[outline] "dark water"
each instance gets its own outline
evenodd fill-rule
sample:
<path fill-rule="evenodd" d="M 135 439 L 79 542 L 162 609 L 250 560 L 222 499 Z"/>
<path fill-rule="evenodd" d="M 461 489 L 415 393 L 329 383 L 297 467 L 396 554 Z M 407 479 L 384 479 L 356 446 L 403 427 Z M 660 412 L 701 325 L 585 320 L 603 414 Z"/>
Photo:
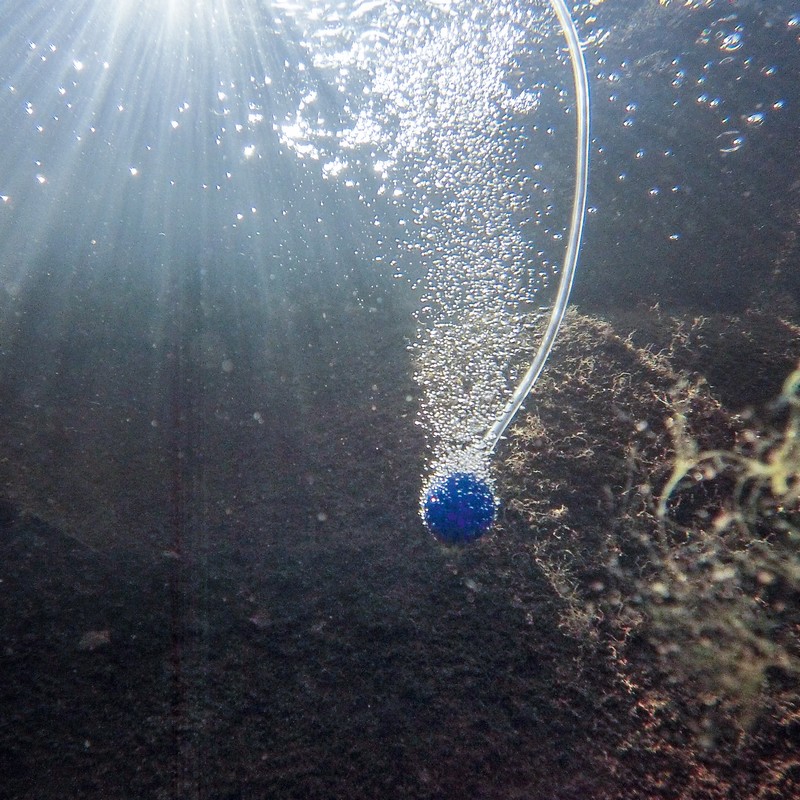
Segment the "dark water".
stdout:
<path fill-rule="evenodd" d="M 566 595 L 521 509 L 539 509 L 569 553 L 584 545 L 573 591 L 603 609 L 588 561 L 611 561 L 604 537 L 625 527 L 614 501 L 629 481 L 628 452 L 601 426 L 633 413 L 624 394 L 596 397 L 577 380 L 560 406 L 558 385 L 545 385 L 550 433 L 531 441 L 563 443 L 564 456 L 519 476 L 510 449 L 498 455 L 499 491 L 511 500 L 494 534 L 469 550 L 447 550 L 426 533 L 417 511 L 428 433 L 415 423 L 423 396 L 410 352 L 424 271 L 411 175 L 421 164 L 410 154 L 389 177 L 379 167 L 392 136 L 352 146 L 342 175 L 323 169 L 368 100 L 369 63 L 334 72 L 308 4 L 229 3 L 53 4 L 27 1 L 0 4 L 0 562 L 0 798 L 219 798 L 449 797 L 536 798 L 800 797 L 791 681 L 770 663 L 770 691 L 757 726 L 719 724 L 710 735 L 700 706 L 661 665 L 646 635 L 596 621 L 578 636 L 565 620 Z M 621 377 L 634 374 L 656 410 L 679 374 L 705 375 L 723 416 L 771 401 L 797 357 L 800 73 L 800 6 L 782 2 L 606 2 L 574 7 L 591 81 L 592 145 L 587 224 L 572 301 L 636 347 L 634 367 L 613 335 L 573 322 L 554 368 L 565 381 L 583 374 L 570 360 L 581 347 Z M 548 233 L 564 232 L 573 147 L 567 62 L 541 78 L 515 64 L 507 81 L 541 89 L 540 128 L 517 142 L 521 171 L 539 162 L 554 206 L 542 214 Z M 370 39 L 388 4 L 330 3 L 345 22 L 328 26 L 338 36 Z M 401 12 L 435 27 L 451 13 L 492 15 L 493 5 L 418 3 Z M 608 609 L 632 604 L 636 558 L 629 556 Z M 798 593 L 788 585 L 774 641 L 785 648 Z M 558 48 L 558 32 L 545 25 L 532 41 L 546 53 Z M 700 317 L 714 321 L 680 349 L 677 335 Z M 649 351 L 669 351 L 671 373 L 648 365 Z M 530 247 L 556 261 L 564 239 Z M 520 113 L 502 132 L 531 122 Z"/>
<path fill-rule="evenodd" d="M 590 192 L 598 213 L 590 216 L 577 299 L 602 304 L 639 301 L 643 286 L 653 293 L 653 300 L 697 309 L 739 311 L 757 303 L 765 290 L 798 297 L 797 269 L 779 267 L 792 245 L 788 241 L 796 212 L 797 175 L 787 150 L 796 128 L 797 76 L 796 6 L 780 3 L 712 3 L 694 13 L 682 13 L 672 4 L 663 12 L 643 4 L 605 4 L 598 8 L 598 19 L 613 31 L 601 53 L 599 69 L 606 78 L 595 83 L 593 110 L 594 135 L 603 153 L 594 157 Z"/>

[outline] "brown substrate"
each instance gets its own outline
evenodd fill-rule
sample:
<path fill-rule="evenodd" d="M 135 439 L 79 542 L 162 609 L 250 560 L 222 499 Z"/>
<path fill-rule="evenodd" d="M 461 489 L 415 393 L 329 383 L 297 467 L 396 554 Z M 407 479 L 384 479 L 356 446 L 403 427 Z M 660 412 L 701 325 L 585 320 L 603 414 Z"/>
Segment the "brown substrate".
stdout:
<path fill-rule="evenodd" d="M 695 654 L 704 630 L 687 623 L 670 643 L 660 560 L 672 545 L 682 554 L 705 509 L 724 504 L 726 486 L 713 484 L 674 501 L 670 526 L 658 526 L 653 501 L 670 470 L 672 440 L 667 424 L 678 406 L 689 411 L 690 431 L 708 445 L 732 445 L 743 423 L 734 412 L 770 400 L 799 356 L 797 329 L 773 317 L 675 319 L 644 308 L 600 319 L 571 314 L 534 397 L 498 454 L 498 484 L 505 510 L 493 534 L 465 549 L 443 549 L 423 530 L 416 511 L 423 451 L 400 329 L 374 313 L 301 331 L 313 350 L 259 345 L 248 362 L 226 363 L 243 349 L 208 330 L 199 351 L 180 339 L 152 357 L 145 342 L 119 334 L 102 356 L 87 352 L 84 364 L 104 365 L 89 393 L 75 374 L 63 383 L 26 376 L 3 388 L 0 470 L 7 501 L 0 508 L 0 796 L 11 798 L 423 798 L 572 799 L 800 797 L 798 696 L 788 660 L 756 658 L 757 690 L 737 695 L 718 675 L 728 661 L 710 659 L 706 675 Z M 767 608 L 771 642 L 794 658 L 797 595 L 785 586 L 779 607 Z"/>

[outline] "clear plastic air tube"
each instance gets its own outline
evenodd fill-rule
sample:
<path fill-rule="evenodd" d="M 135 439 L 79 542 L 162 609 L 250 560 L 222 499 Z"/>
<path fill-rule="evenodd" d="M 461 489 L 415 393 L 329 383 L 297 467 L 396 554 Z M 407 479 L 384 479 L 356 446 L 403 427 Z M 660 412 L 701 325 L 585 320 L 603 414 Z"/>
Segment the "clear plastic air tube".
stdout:
<path fill-rule="evenodd" d="M 484 445 L 488 451 L 494 450 L 508 426 L 524 402 L 541 373 L 551 350 L 566 310 L 577 264 L 585 213 L 588 179 L 589 141 L 589 94 L 587 73 L 577 32 L 571 16 L 563 0 L 550 0 L 567 42 L 574 79 L 577 127 L 576 146 L 575 184 L 569 235 L 564 264 L 556 297 L 541 344 L 529 368 L 520 381 L 502 414 L 484 436 Z"/>

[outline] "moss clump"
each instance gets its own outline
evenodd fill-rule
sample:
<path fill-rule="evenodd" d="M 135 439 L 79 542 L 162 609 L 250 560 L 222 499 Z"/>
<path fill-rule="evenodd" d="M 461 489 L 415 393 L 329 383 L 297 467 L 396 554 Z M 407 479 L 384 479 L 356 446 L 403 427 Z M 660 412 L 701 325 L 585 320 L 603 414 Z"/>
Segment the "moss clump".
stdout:
<path fill-rule="evenodd" d="M 684 674 L 707 692 L 716 706 L 726 706 L 740 725 L 749 729 L 759 712 L 762 693 L 773 670 L 793 673 L 800 671 L 800 653 L 791 633 L 797 624 L 800 583 L 800 367 L 787 376 L 780 397 L 771 409 L 778 421 L 760 424 L 752 415 L 746 415 L 732 448 L 703 449 L 688 432 L 683 402 L 677 402 L 668 425 L 674 448 L 674 463 L 657 502 L 660 550 L 654 562 L 658 572 L 649 584 L 650 615 L 660 648 Z M 671 518 L 671 505 L 680 504 L 682 492 L 717 486 L 719 501 L 709 508 L 699 508 L 690 520 L 677 522 Z"/>
<path fill-rule="evenodd" d="M 669 500 L 687 478 L 698 480 L 712 480 L 725 473 L 733 474 L 736 486 L 732 503 L 726 515 L 717 521 L 717 526 L 722 529 L 735 522 L 751 529 L 766 518 L 796 539 L 797 529 L 791 520 L 800 500 L 800 366 L 788 375 L 775 408 L 785 412 L 787 419 L 783 429 L 763 430 L 748 428 L 743 432 L 738 446 L 731 449 L 700 450 L 694 439 L 686 434 L 685 418 L 681 408 L 677 408 L 670 425 L 675 451 L 673 470 L 661 493 L 658 505 L 658 514 L 662 519 L 666 517 Z"/>
<path fill-rule="evenodd" d="M 689 732 L 699 750 L 746 739 L 765 720 L 781 718 L 775 708 L 800 700 L 787 686 L 800 666 L 800 653 L 794 633 L 800 623 L 800 556 L 798 549 L 800 434 L 800 367 L 785 380 L 779 400 L 761 411 L 766 420 L 741 408 L 754 397 L 754 388 L 774 385 L 776 380 L 750 358 L 760 351 L 775 368 L 790 370 L 800 357 L 797 326 L 772 316 L 672 318 L 655 309 L 639 309 L 603 321 L 571 312 L 549 366 L 529 403 L 529 413 L 510 433 L 498 485 L 508 486 L 506 525 L 548 580 L 561 606 L 561 628 L 584 643 L 589 658 L 603 657 L 618 672 L 621 685 L 639 697 L 656 748 L 674 729 Z M 740 398 L 730 374 L 743 375 Z"/>

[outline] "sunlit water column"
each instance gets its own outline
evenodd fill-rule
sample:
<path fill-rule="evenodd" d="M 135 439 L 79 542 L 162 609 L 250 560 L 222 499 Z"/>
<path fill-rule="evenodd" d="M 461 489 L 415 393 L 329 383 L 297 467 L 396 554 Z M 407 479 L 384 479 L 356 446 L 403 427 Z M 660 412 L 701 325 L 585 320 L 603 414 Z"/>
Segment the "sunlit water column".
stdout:
<path fill-rule="evenodd" d="M 508 55 L 499 36 L 495 49 L 488 49 L 489 57 L 465 65 L 456 59 L 451 80 L 463 81 L 464 99 L 483 119 L 483 129 L 462 125 L 465 141 L 450 142 L 465 154 L 464 174 L 457 176 L 462 191 L 455 193 L 456 207 L 449 209 L 449 246 L 441 248 L 430 267 L 416 350 L 418 367 L 417 378 L 422 387 L 421 419 L 432 440 L 430 471 L 421 493 L 421 514 L 429 530 L 441 541 L 451 544 L 471 541 L 483 535 L 493 524 L 498 506 L 490 470 L 491 454 L 541 372 L 565 312 L 576 266 L 585 211 L 589 137 L 589 103 L 586 71 L 575 26 L 562 0 L 551 1 L 567 42 L 575 86 L 576 120 L 575 184 L 567 249 L 543 335 L 530 366 L 513 390 L 509 390 L 509 369 L 519 352 L 526 325 L 523 308 L 536 292 L 525 279 L 525 246 L 515 225 L 514 212 L 519 196 L 505 187 L 503 173 L 509 174 L 508 152 L 493 153 L 491 132 L 501 124 L 492 113 L 492 92 L 501 92 L 503 62 Z M 459 231 L 454 248 L 453 225 Z M 505 48 L 513 45 L 513 39 L 505 39 Z"/>

